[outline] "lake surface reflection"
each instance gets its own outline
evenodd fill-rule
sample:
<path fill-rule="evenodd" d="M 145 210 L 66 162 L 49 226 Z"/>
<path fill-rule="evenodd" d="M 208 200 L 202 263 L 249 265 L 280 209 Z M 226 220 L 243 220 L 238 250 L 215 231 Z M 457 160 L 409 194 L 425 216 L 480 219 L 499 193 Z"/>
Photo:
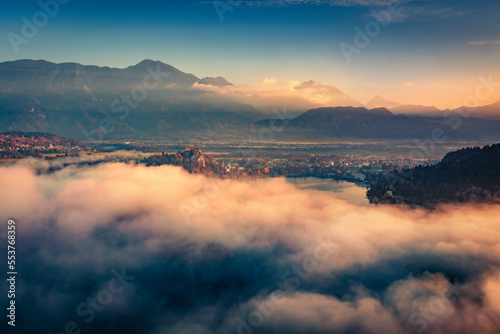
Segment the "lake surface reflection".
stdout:
<path fill-rule="evenodd" d="M 332 179 L 327 179 L 312 177 L 302 177 L 300 178 L 287 178 L 288 182 L 293 184 L 302 189 L 311 189 L 323 191 L 329 191 L 334 192 L 336 197 L 350 202 L 351 203 L 356 205 L 371 206 L 366 196 L 367 187 L 358 186 L 353 183 L 345 181 L 340 181 Z"/>

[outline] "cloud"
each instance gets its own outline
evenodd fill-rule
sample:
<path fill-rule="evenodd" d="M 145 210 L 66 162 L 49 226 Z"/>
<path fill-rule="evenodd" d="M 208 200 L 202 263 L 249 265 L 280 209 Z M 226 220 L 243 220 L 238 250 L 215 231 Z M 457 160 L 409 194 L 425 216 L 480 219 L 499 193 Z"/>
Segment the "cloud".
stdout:
<path fill-rule="evenodd" d="M 53 174 L 35 173 L 31 163 L 0 168 L 0 220 L 15 219 L 17 224 L 18 291 L 16 295 L 17 313 L 30 315 L 29 321 L 19 317 L 17 327 L 24 332 L 61 332 L 68 321 L 74 321 L 83 331 L 95 333 L 251 333 L 331 333 L 418 332 L 422 330 L 431 333 L 497 333 L 499 329 L 500 306 L 497 299 L 500 283 L 500 205 L 444 207 L 434 211 L 383 206 L 362 208 L 337 198 L 334 193 L 300 189 L 280 178 L 257 180 L 218 180 L 191 174 L 172 166 L 150 167 L 113 163 L 83 168 L 67 167 Z M 113 270 L 122 271 L 136 278 L 107 305 L 102 306 L 91 321 L 77 312 L 77 306 L 91 299 L 109 284 Z"/>
<path fill-rule="evenodd" d="M 261 309 L 260 313 L 265 314 L 265 311 L 273 311 L 261 326 L 257 326 L 260 332 L 271 333 L 348 333 L 354 331 L 365 333 L 397 333 L 399 327 L 391 313 L 383 306 L 379 300 L 366 296 L 360 296 L 352 301 L 346 301 L 316 293 L 300 292 L 282 297 L 280 304 L 271 306 L 271 299 L 257 300 L 252 300 L 240 307 L 238 314 L 251 314 L 252 311 Z M 249 328 L 256 324 L 251 316 L 246 316 L 246 322 Z"/>
<path fill-rule="evenodd" d="M 483 41 L 471 41 L 466 44 L 474 46 L 493 45 L 498 45 L 500 44 L 500 40 L 485 40 Z"/>
<path fill-rule="evenodd" d="M 415 86 L 415 84 L 411 82 L 407 82 L 401 85 L 404 87 L 410 87 L 408 88 L 413 87 Z"/>
<path fill-rule="evenodd" d="M 391 22 L 403 22 L 412 19 L 427 19 L 431 17 L 437 18 L 441 18 L 461 16 L 467 12 L 463 6 L 457 6 L 457 4 L 450 1 L 437 4 L 427 0 L 402 0 L 398 1 L 392 0 L 245 0 L 241 1 L 236 1 L 220 2 L 219 4 L 224 10 L 228 10 L 244 6 L 265 8 L 270 7 L 318 6 L 347 7 L 357 6 L 378 10 L 388 10 L 391 14 Z M 200 1 L 201 4 L 213 5 L 214 1 Z M 368 19 L 373 19 L 371 11 L 364 14 Z"/>
<path fill-rule="evenodd" d="M 227 4 L 231 6 L 243 6 L 241 5 L 260 7 L 288 7 L 292 6 L 315 5 L 321 5 L 340 6 L 344 7 L 355 6 L 387 6 L 395 2 L 394 0 L 244 0 L 240 1 L 227 2 Z M 213 4 L 213 2 L 203 1 L 199 3 L 208 3 Z M 404 0 L 403 2 L 410 2 L 416 0 Z"/>
<path fill-rule="evenodd" d="M 324 107 L 347 106 L 361 107 L 362 104 L 353 99 L 335 87 L 326 85 L 312 81 L 302 83 L 295 80 L 283 81 L 279 81 L 271 77 L 267 77 L 261 82 L 255 83 L 252 87 L 242 86 L 233 86 L 219 87 L 194 84 L 194 88 L 216 92 L 227 96 L 231 96 L 241 102 L 254 105 L 262 110 L 273 110 L 268 105 L 273 104 L 281 106 L 286 105 L 301 109 L 301 111 L 317 107 Z"/>

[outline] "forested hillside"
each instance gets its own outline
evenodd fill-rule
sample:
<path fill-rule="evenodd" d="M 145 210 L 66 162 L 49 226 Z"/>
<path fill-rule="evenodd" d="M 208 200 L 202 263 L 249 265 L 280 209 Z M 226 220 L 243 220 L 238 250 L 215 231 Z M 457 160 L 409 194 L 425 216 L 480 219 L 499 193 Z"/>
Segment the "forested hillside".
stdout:
<path fill-rule="evenodd" d="M 385 175 L 373 182 L 367 196 L 372 203 L 404 203 L 432 207 L 440 203 L 455 203 L 475 202 L 480 203 L 495 202 L 500 203 L 500 143 L 491 146 L 467 148 L 448 153 L 439 164 L 431 166 L 419 166 L 413 169 L 404 170 Z"/>

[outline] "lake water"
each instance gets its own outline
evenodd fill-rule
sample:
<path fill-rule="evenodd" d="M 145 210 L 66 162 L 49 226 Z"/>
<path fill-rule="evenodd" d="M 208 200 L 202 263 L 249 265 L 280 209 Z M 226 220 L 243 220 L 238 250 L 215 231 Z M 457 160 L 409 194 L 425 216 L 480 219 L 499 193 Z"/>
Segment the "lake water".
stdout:
<path fill-rule="evenodd" d="M 287 178 L 288 182 L 293 184 L 302 189 L 310 189 L 333 192 L 337 198 L 345 200 L 357 205 L 370 206 L 370 204 L 366 196 L 367 187 L 358 186 L 353 183 L 345 181 L 340 181 L 332 179 L 325 179 L 313 177 L 303 177 L 301 178 Z"/>

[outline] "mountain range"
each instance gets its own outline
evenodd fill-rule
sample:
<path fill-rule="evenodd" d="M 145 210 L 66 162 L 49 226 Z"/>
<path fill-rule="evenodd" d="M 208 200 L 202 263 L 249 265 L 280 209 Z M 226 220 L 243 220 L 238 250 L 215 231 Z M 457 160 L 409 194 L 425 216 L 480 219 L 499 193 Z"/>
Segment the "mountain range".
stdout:
<path fill-rule="evenodd" d="M 259 121 L 257 124 L 262 128 L 281 129 L 274 134 L 276 138 L 282 140 L 305 139 L 309 140 L 335 138 L 382 139 L 427 139 L 435 137 L 437 132 L 441 138 L 458 140 L 495 139 L 500 138 L 500 122 L 474 118 L 465 118 L 451 112 L 445 117 L 411 117 L 404 115 L 396 115 L 384 108 L 367 109 L 363 107 L 356 108 L 352 107 L 333 107 L 312 109 L 293 119 L 289 120 L 271 119 Z"/>
<path fill-rule="evenodd" d="M 215 139 L 238 139 L 250 135 L 255 135 L 264 128 L 278 123 L 285 126 L 274 137 L 289 140 L 306 137 L 309 141 L 330 138 L 428 138 L 436 128 L 443 128 L 450 138 L 499 138 L 500 132 L 500 102 L 475 109 L 473 117 L 463 118 L 458 111 L 441 111 L 435 107 L 408 106 L 377 96 L 368 103 L 368 109 L 335 87 L 309 81 L 292 87 L 293 96 L 279 97 L 260 96 L 256 94 L 243 94 L 238 87 L 221 77 L 200 78 L 158 61 L 146 60 L 124 69 L 83 65 L 75 63 L 56 64 L 42 60 L 20 60 L 0 63 L 0 132 L 13 131 L 46 131 L 80 140 L 112 140 L 129 138 L 210 140 Z M 269 112 L 264 112 L 262 106 L 278 106 L 284 99 L 294 112 L 290 112 L 286 119 L 273 120 Z M 461 117 L 459 121 L 448 121 L 454 117 Z M 316 108 L 320 105 L 328 105 L 332 107 Z"/>
<path fill-rule="evenodd" d="M 441 110 L 434 106 L 414 105 L 404 105 L 395 101 L 390 100 L 378 95 L 369 101 L 365 106 L 370 109 L 383 107 L 398 115 L 418 116 L 441 117 L 446 113 L 451 113 L 449 109 Z M 451 111 L 453 113 L 459 113 L 463 114 L 465 110 L 471 117 L 485 119 L 500 120 L 500 100 L 498 102 L 488 105 L 471 108 L 466 108 L 462 106 Z"/>
<path fill-rule="evenodd" d="M 74 63 L 56 64 L 44 61 L 21 60 L 17 61 L 0 63 L 0 131 L 20 130 L 25 131 L 48 131 L 78 139 L 95 139 L 112 138 L 118 136 L 169 136 L 169 132 L 175 129 L 176 135 L 186 131 L 215 131 L 227 129 L 229 125 L 250 124 L 261 117 L 260 113 L 253 107 L 208 91 L 193 88 L 194 84 L 204 85 L 209 83 L 226 84 L 226 80 L 222 78 L 210 78 L 200 79 L 161 62 L 146 60 L 124 69 L 115 69 L 106 67 L 86 66 Z"/>

